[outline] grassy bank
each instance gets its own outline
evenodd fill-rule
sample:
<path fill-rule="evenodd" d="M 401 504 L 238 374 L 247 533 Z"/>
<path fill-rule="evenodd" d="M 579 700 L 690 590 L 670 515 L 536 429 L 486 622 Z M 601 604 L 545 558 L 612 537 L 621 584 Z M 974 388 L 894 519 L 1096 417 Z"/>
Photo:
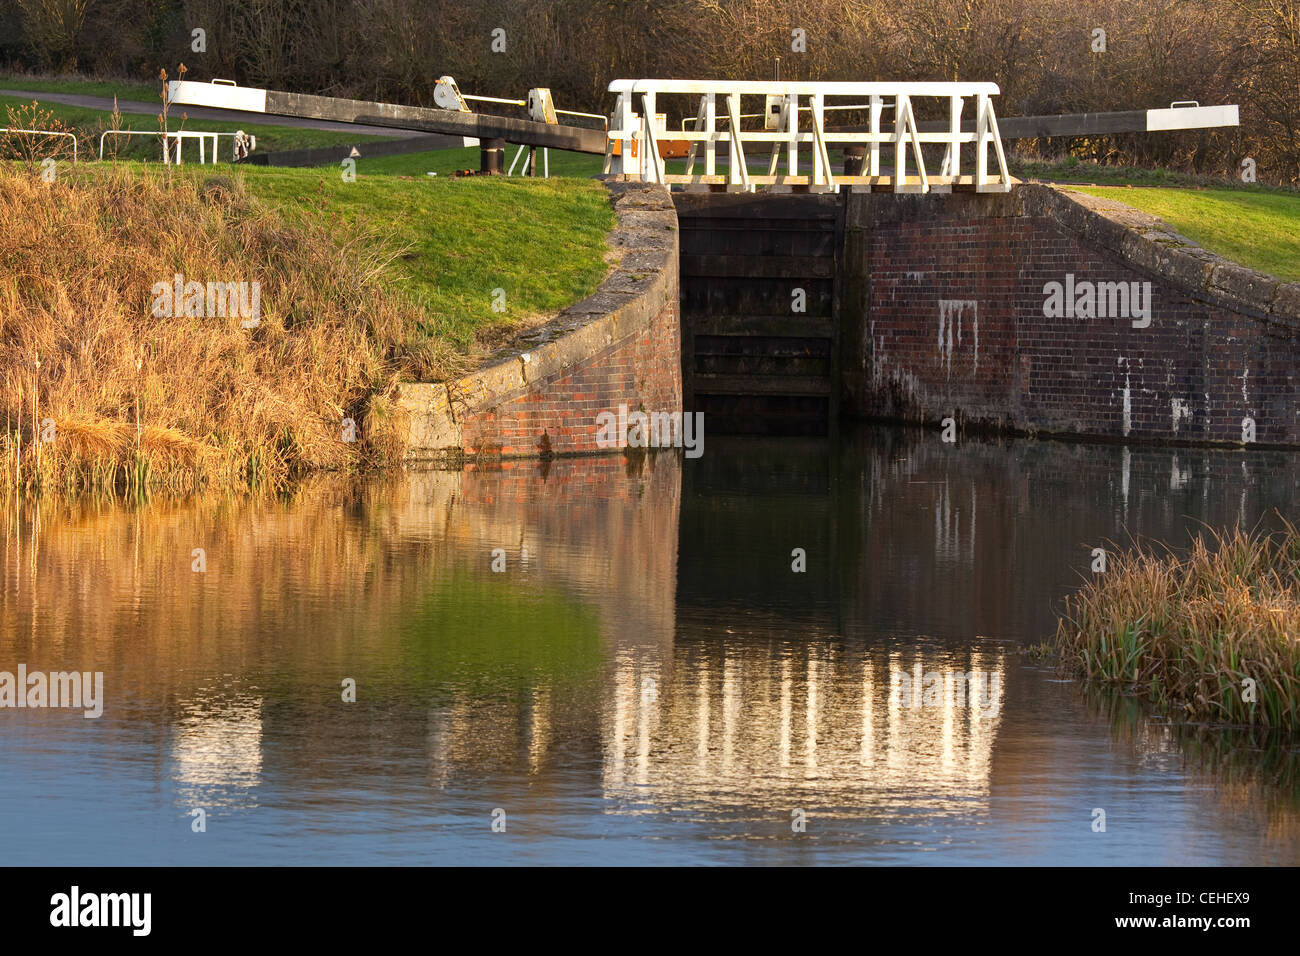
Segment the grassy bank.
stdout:
<path fill-rule="evenodd" d="M 1180 171 L 1159 166 L 1150 167 L 1114 165 L 1085 161 L 1072 157 L 1049 161 L 1013 153 L 1007 156 L 1010 173 L 1020 179 L 1086 186 L 1138 186 L 1236 189 L 1246 191 L 1267 191 L 1296 192 L 1288 187 L 1272 186 L 1260 183 L 1246 184 L 1237 179 Z"/>
<path fill-rule="evenodd" d="M 418 309 L 417 328 L 420 336 L 450 343 L 460 350 L 495 346 L 523 325 L 553 313 L 593 292 L 607 271 L 603 240 L 615 223 L 603 186 L 591 180 L 538 180 L 477 177 L 405 179 L 393 176 L 367 176 L 359 161 L 356 182 L 344 182 L 337 167 L 319 170 L 270 168 L 244 173 L 249 190 L 294 222 L 325 222 L 344 235 L 364 229 L 392 257 L 385 284 L 409 295 Z M 492 311 L 494 289 L 503 290 L 503 312 Z"/>
<path fill-rule="evenodd" d="M 1110 558 L 1108 570 L 1068 599 L 1056 633 L 1064 667 L 1084 679 L 1133 691 L 1168 714 L 1193 720 L 1265 727 L 1295 733 L 1300 727 L 1300 534 L 1291 526 L 1277 534 L 1235 532 L 1196 536 L 1186 557 L 1140 548 Z"/>
<path fill-rule="evenodd" d="M 363 467 L 397 458 L 405 431 L 390 397 L 401 380 L 439 380 L 473 364 L 487 347 L 594 290 L 606 271 L 604 238 L 614 219 L 602 186 L 595 182 L 376 179 L 346 183 L 311 170 L 248 170 L 214 176 L 212 169 L 102 164 L 61 167 L 57 183 L 42 182 L 38 171 L 0 163 L 0 377 L 4 384 L 0 487 L 57 488 L 148 486 L 180 489 L 278 482 L 312 470 Z M 260 284 L 260 315 L 255 327 L 243 327 L 240 316 L 154 315 L 155 286 L 181 274 L 186 281 Z M 344 441 L 343 419 L 355 421 L 356 442 Z M 504 289 L 506 310 L 494 311 L 494 289 Z"/>
<path fill-rule="evenodd" d="M 1237 263 L 1287 279 L 1300 279 L 1300 192 L 1227 188 L 1201 189 L 1150 187 L 1131 188 L 1075 187 L 1079 192 L 1115 200 L 1160 217 L 1176 230 L 1205 248 Z"/>

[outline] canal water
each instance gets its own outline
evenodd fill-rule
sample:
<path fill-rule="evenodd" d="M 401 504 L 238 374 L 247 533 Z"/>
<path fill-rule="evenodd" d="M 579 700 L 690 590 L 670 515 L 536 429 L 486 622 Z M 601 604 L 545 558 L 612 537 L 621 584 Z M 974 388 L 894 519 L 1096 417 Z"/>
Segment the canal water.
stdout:
<path fill-rule="evenodd" d="M 91 720 L 75 709 L 0 709 L 0 853 L 7 864 L 581 863 L 1300 864 L 1300 756 L 1294 743 L 1159 720 L 1130 699 L 1089 693 L 1025 651 L 1051 637 L 1062 597 L 1089 575 L 1093 549 L 1138 538 L 1184 543 L 1195 528 L 1276 522 L 1297 513 L 1297 458 L 1292 454 L 971 439 L 947 446 L 936 433 L 872 428 L 849 431 L 838 441 L 709 439 L 703 457 L 596 458 L 412 473 L 361 484 L 314 480 L 279 498 L 124 501 L 100 498 L 8 505 L 0 554 L 0 670 L 103 672 L 103 716 Z"/>

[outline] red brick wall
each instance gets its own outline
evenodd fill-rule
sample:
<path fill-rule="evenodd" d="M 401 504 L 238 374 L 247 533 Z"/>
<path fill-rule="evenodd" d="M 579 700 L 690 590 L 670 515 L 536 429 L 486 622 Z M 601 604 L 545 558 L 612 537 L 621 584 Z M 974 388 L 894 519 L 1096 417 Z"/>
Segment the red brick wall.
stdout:
<path fill-rule="evenodd" d="M 558 455 L 618 451 L 597 447 L 597 414 L 606 410 L 617 414 L 620 402 L 632 410 L 676 412 L 682 410 L 678 300 L 675 270 L 668 302 L 650 323 L 625 340 L 616 342 L 573 367 L 504 397 L 494 408 L 472 412 L 462 423 L 465 455 L 535 456 L 547 452 Z"/>
<path fill-rule="evenodd" d="M 1168 277 L 1140 269 L 1117 250 L 1087 239 L 1048 216 L 1025 214 L 1013 197 L 936 196 L 920 199 L 873 195 L 850 198 L 863 206 L 850 216 L 844 310 L 847 410 L 865 415 L 934 422 L 950 415 L 969 424 L 1135 440 L 1239 442 L 1244 415 L 1255 419 L 1257 443 L 1300 444 L 1300 407 L 1296 395 L 1297 343 L 1293 329 L 1271 317 L 1219 301 Z M 1043 313 L 1045 283 L 1064 282 L 1067 273 L 1093 281 L 1152 282 L 1152 325 L 1141 330 L 1122 318 L 1046 318 Z M 943 300 L 974 303 L 963 308 L 940 306 Z M 954 327 L 950 349 L 947 330 L 960 318 L 960 337 Z"/>

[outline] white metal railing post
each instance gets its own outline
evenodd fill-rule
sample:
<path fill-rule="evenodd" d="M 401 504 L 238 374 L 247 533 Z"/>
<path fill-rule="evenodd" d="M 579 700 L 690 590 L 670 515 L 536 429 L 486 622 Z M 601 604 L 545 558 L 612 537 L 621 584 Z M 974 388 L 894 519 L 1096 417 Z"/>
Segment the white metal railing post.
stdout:
<path fill-rule="evenodd" d="M 999 181 L 996 191 L 1009 191 L 1011 187 L 1011 177 L 1007 166 L 1004 148 L 1001 138 L 995 111 L 991 99 L 988 104 L 989 133 L 999 162 Z M 985 183 L 977 183 L 977 191 L 995 191 L 987 188 Z"/>
<path fill-rule="evenodd" d="M 652 181 L 658 184 L 664 184 L 664 167 L 658 144 L 659 139 L 656 93 L 652 90 L 643 93 L 643 105 L 645 140 L 642 144 L 644 160 L 643 173 L 647 170 L 652 171 Z"/>
<path fill-rule="evenodd" d="M 645 181 L 645 158 L 644 154 L 645 118 L 638 113 L 637 122 L 637 128 L 634 134 L 635 163 L 636 175 L 640 181 Z"/>
<path fill-rule="evenodd" d="M 506 172 L 507 177 L 513 176 L 516 167 L 527 147 L 526 145 L 521 144 L 509 166 Z"/>
<path fill-rule="evenodd" d="M 895 97 L 894 112 L 894 125 L 893 138 L 894 152 L 893 191 L 899 192 L 906 183 L 906 156 L 905 147 L 906 125 L 905 120 L 909 99 L 906 94 L 901 92 Z"/>
<path fill-rule="evenodd" d="M 727 185 L 731 186 L 736 184 L 738 180 L 739 128 L 739 94 L 730 93 L 726 94 L 726 109 L 728 125 L 727 141 L 728 145 L 728 158 Z"/>
<path fill-rule="evenodd" d="M 620 153 L 610 172 L 622 174 L 630 173 L 633 169 L 634 129 L 634 112 L 632 106 L 632 93 L 630 90 L 619 95 L 615 111 L 615 132 L 623 134 L 613 142 L 619 142 Z"/>
<path fill-rule="evenodd" d="M 964 103 L 963 98 L 954 94 L 950 99 L 950 131 L 951 138 L 940 175 L 956 178 L 960 176 L 960 153 L 962 138 L 961 119 Z"/>
<path fill-rule="evenodd" d="M 879 167 L 881 132 L 881 120 L 883 109 L 883 97 L 874 94 L 870 97 L 869 116 L 869 126 L 871 139 L 869 145 L 868 175 L 877 178 L 880 174 Z"/>
<path fill-rule="evenodd" d="M 776 176 L 779 167 L 780 157 L 780 144 L 774 140 L 771 145 L 767 174 L 770 178 Z M 786 117 L 787 105 L 783 98 L 778 116 L 777 129 L 784 129 L 787 121 Z M 767 120 L 765 115 L 764 123 L 766 129 Z"/>
<path fill-rule="evenodd" d="M 705 127 L 704 131 L 707 137 L 705 141 L 705 176 L 716 176 L 716 95 L 712 92 L 708 92 L 704 96 Z"/>
<path fill-rule="evenodd" d="M 729 152 L 728 185 L 740 185 L 744 191 L 751 191 L 751 185 L 741 137 L 740 103 L 741 95 L 738 91 L 727 94 L 727 104 L 729 124 L 728 140 Z"/>
<path fill-rule="evenodd" d="M 978 154 L 975 187 L 977 192 L 1006 191 L 1010 189 L 1010 177 L 1001 140 L 995 113 L 990 98 L 983 95 L 976 127 L 975 145 Z M 991 139 L 999 166 L 998 182 L 996 186 L 987 183 L 987 147 Z"/>
<path fill-rule="evenodd" d="M 698 153 L 699 141 L 692 141 L 689 147 L 686 165 L 686 175 L 693 175 Z M 696 113 L 694 129 L 697 131 L 702 128 L 704 123 L 705 97 L 702 96 Z M 683 120 L 683 131 L 685 131 L 685 120 Z"/>
<path fill-rule="evenodd" d="M 789 138 L 787 146 L 787 175 L 791 177 L 797 176 L 799 163 L 798 152 L 799 122 L 798 93 L 787 93 L 786 104 L 788 110 Z"/>
<path fill-rule="evenodd" d="M 650 156 L 655 175 L 655 181 L 660 184 L 664 184 L 665 162 L 658 145 L 660 137 L 659 120 L 657 109 L 657 98 L 653 91 L 648 94 L 648 104 L 650 108 L 646 111 L 650 119 L 653 143 Z M 666 124 L 662 132 L 666 133 Z M 668 119 L 665 115 L 665 124 Z"/>
<path fill-rule="evenodd" d="M 641 140 L 639 144 L 638 157 L 639 161 L 638 166 L 641 180 L 645 182 L 649 171 L 651 142 L 651 125 L 653 121 L 653 115 L 648 111 L 647 106 L 653 106 L 653 95 L 643 92 L 641 99 Z"/>
<path fill-rule="evenodd" d="M 826 186 L 832 189 L 836 188 L 831 168 L 825 139 L 824 120 L 824 96 L 820 93 L 814 93 L 811 98 L 810 107 L 814 140 L 813 167 L 813 185 Z"/>

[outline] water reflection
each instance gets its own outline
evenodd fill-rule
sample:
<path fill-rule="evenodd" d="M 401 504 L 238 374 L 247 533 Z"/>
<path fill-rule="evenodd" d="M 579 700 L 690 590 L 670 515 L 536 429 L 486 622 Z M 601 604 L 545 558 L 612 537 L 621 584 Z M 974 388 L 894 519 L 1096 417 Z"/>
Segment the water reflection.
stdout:
<path fill-rule="evenodd" d="M 775 649 L 763 644 L 693 644 L 676 655 L 671 679 L 647 675 L 632 658 L 619 661 L 609 685 L 603 787 L 608 799 L 672 806 L 693 802 L 747 806 L 813 800 L 818 807 L 870 806 L 882 794 L 905 794 L 933 805 L 983 799 L 987 794 L 1002 701 L 1005 654 L 847 654 L 825 643 Z M 968 696 L 956 675 L 983 674 L 985 694 Z M 939 675 L 935 694 L 922 693 L 922 674 Z M 903 693 L 914 679 L 917 692 Z"/>
<path fill-rule="evenodd" d="M 54 711 L 0 710 L 0 836 L 27 861 L 100 862 L 387 862 L 827 861 L 1300 863 L 1297 756 L 1289 745 L 1153 720 L 1123 701 L 1095 699 L 1017 653 L 1053 632 L 1055 603 L 1087 573 L 1092 547 L 1134 535 L 1181 542 L 1189 529 L 1295 514 L 1293 455 L 993 441 L 943 445 L 934 435 L 866 428 L 838 442 L 714 440 L 703 458 L 584 459 L 404 475 L 363 485 L 316 480 L 277 500 L 7 502 L 0 558 L 0 668 L 103 670 L 107 709 L 98 722 Z M 196 839 L 186 814 L 205 806 L 218 824 Z M 1110 807 L 1106 840 L 1092 839 L 1089 811 Z M 490 831 L 491 809 L 507 810 L 510 839 Z M 194 548 L 205 549 L 206 571 L 192 570 Z M 806 832 L 791 829 L 793 811 L 807 814 Z M 344 681 L 356 681 L 356 703 L 344 701 Z"/>
<path fill-rule="evenodd" d="M 172 726 L 173 739 L 171 744 L 172 778 L 178 785 L 178 798 L 193 805 L 207 807 L 230 800 L 229 793 L 252 789 L 258 785 L 263 767 L 261 698 L 253 696 L 229 696 L 222 690 L 184 702 Z"/>

